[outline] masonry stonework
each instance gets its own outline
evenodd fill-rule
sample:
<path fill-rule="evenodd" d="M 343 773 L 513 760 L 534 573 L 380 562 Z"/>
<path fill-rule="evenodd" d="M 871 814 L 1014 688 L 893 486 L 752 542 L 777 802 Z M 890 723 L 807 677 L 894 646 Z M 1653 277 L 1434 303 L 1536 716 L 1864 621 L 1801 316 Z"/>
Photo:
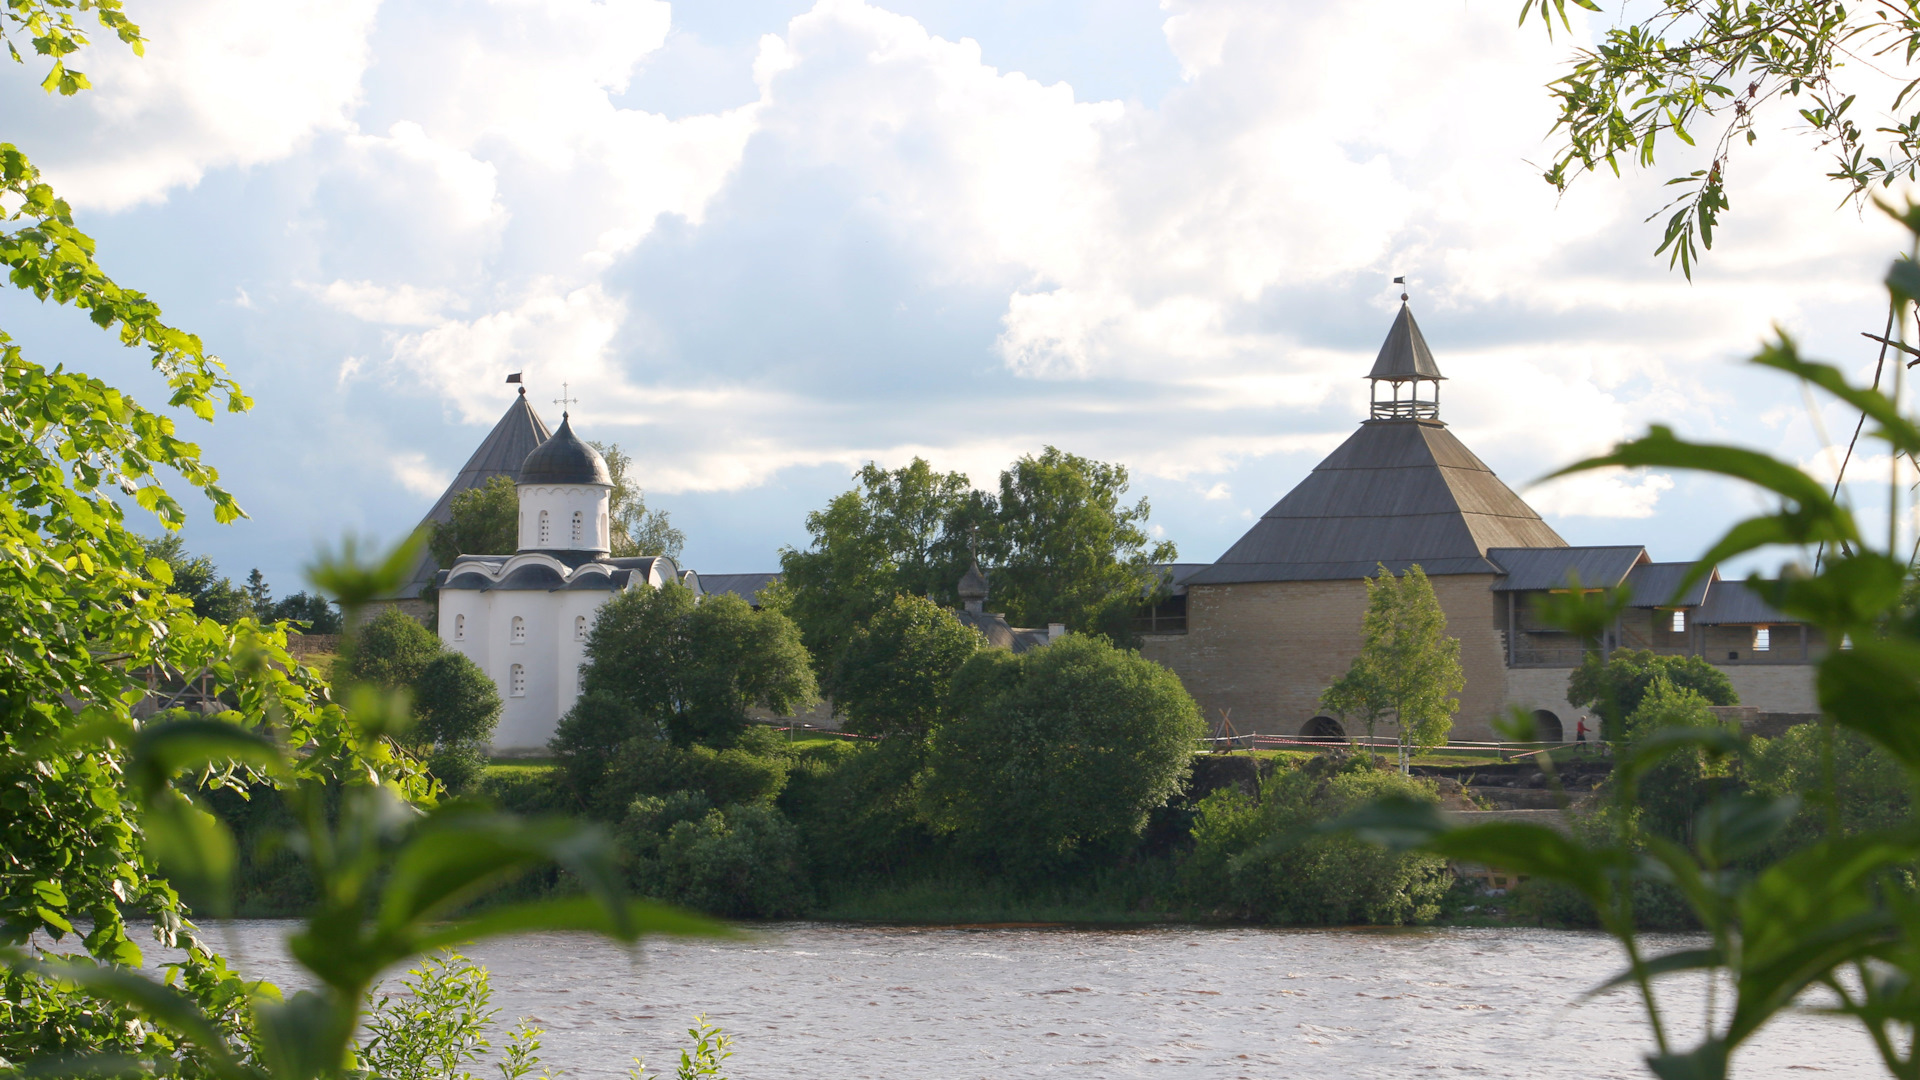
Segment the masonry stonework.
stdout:
<path fill-rule="evenodd" d="M 1226 715 L 1236 731 L 1296 736 L 1318 714 L 1320 694 L 1345 672 L 1359 651 L 1367 597 L 1364 580 L 1261 582 L 1189 587 L 1187 598 L 1188 634 L 1147 636 L 1142 654 L 1176 671 L 1212 726 Z M 1461 640 L 1461 663 L 1467 679 L 1453 733 L 1454 738 L 1491 739 L 1491 720 L 1506 698 L 1503 644 L 1487 599 L 1493 575 L 1454 575 L 1430 579 L 1448 620 L 1447 633 Z"/>

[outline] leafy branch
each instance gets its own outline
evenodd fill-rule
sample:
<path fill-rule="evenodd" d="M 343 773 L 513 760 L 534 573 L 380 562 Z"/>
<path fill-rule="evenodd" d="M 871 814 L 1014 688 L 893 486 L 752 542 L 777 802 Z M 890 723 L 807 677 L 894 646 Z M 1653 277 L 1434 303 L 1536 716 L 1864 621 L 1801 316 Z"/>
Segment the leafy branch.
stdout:
<path fill-rule="evenodd" d="M 1618 177 L 1624 160 L 1644 169 L 1655 165 L 1665 139 L 1711 148 L 1706 165 L 1670 178 L 1676 196 L 1647 220 L 1666 215 L 1659 252 L 1690 278 L 1703 249 L 1710 250 L 1721 215 L 1730 209 L 1726 179 L 1734 149 L 1759 140 L 1758 120 L 1770 104 L 1793 98 L 1798 120 L 1835 162 L 1827 176 L 1846 187 L 1845 198 L 1860 201 L 1871 188 L 1920 177 L 1920 111 L 1915 111 L 1920 79 L 1900 81 L 1879 67 L 1891 58 L 1905 68 L 1920 51 L 1920 0 L 1851 5 L 1832 0 L 1659 0 L 1652 15 L 1608 28 L 1595 48 L 1576 50 L 1565 74 L 1547 86 L 1560 111 L 1552 129 L 1566 138 L 1543 177 L 1563 193 L 1578 176 L 1605 167 Z M 1868 131 L 1855 106 L 1870 76 L 1851 77 L 1860 69 L 1895 78 L 1900 88 L 1885 105 L 1891 120 Z M 1551 36 L 1556 21 L 1570 31 L 1565 0 L 1523 0 L 1521 23 L 1536 13 Z M 1582 9 L 1601 11 L 1593 0 L 1573 0 Z"/>

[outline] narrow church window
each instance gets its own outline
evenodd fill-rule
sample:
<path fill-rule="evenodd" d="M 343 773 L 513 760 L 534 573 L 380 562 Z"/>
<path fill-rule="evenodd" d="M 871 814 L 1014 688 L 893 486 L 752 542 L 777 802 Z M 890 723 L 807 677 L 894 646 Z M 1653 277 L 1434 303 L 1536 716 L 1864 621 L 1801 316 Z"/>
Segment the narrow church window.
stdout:
<path fill-rule="evenodd" d="M 510 670 L 510 695 L 516 697 L 524 697 L 526 693 L 526 677 L 524 665 L 520 664 L 512 664 Z"/>
<path fill-rule="evenodd" d="M 550 513 L 546 510 L 541 510 L 539 515 L 538 524 L 538 542 L 543 548 L 551 543 L 551 530 Z"/>
<path fill-rule="evenodd" d="M 1752 649 L 1757 652 L 1770 651 L 1770 627 L 1764 626 L 1756 626 L 1754 630 Z"/>
<path fill-rule="evenodd" d="M 466 621 L 463 613 L 456 616 L 454 627 L 454 640 L 465 640 L 465 625 Z"/>
<path fill-rule="evenodd" d="M 511 640 L 516 643 L 524 642 L 526 638 L 526 626 L 524 617 L 514 616 L 511 622 Z"/>
<path fill-rule="evenodd" d="M 585 615 L 580 615 L 575 617 L 574 626 L 574 639 L 577 641 L 585 641 L 587 636 L 587 620 Z"/>
<path fill-rule="evenodd" d="M 574 511 L 572 519 L 572 545 L 578 547 L 584 542 L 584 513 L 580 511 Z"/>
<path fill-rule="evenodd" d="M 1671 631 L 1674 633 L 1680 633 L 1686 631 L 1686 614 L 1684 610 L 1677 609 L 1672 612 L 1671 621 Z"/>

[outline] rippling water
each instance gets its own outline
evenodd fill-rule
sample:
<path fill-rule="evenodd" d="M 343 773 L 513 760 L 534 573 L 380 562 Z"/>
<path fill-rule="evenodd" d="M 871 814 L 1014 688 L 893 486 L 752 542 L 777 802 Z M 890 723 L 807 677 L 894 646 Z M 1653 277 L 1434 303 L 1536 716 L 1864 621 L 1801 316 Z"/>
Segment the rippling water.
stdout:
<path fill-rule="evenodd" d="M 490 969 L 503 1019 L 525 1015 L 547 1029 L 545 1059 L 576 1077 L 621 1077 L 635 1055 L 670 1073 L 693 1013 L 704 1012 L 739 1040 L 728 1070 L 736 1079 L 959 1080 L 975 1077 L 1407 1077 L 1456 1075 L 1594 1080 L 1648 1076 L 1639 1060 L 1647 1044 L 1636 998 L 1624 991 L 1581 1003 L 1581 995 L 1618 969 L 1618 947 L 1597 934 L 1526 929 L 1302 930 L 1189 927 L 1138 929 L 884 927 L 796 923 L 764 926 L 743 942 L 650 941 L 636 955 L 587 937 L 535 935 L 477 945 L 467 951 Z M 1879 1070 L 1866 1041 L 1841 1021 L 1801 1014 L 1779 1024 L 1735 1058 L 1738 1077 L 1871 1076 Z M 221 926 L 210 933 L 249 975 L 292 985 L 299 981 L 280 950 L 287 923 L 251 922 Z M 1671 987 L 1673 1017 L 1696 1024 L 1704 1004 L 1698 983 Z"/>

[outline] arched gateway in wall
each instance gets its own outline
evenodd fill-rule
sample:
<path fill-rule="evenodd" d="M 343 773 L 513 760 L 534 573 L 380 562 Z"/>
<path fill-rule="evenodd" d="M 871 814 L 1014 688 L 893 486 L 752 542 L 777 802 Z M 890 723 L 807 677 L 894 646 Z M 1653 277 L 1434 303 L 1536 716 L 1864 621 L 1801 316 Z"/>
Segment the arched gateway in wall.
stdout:
<path fill-rule="evenodd" d="M 1346 734 L 1342 725 L 1332 717 L 1321 715 L 1308 720 L 1302 727 L 1299 734 L 1303 738 L 1332 741 L 1346 739 Z"/>

